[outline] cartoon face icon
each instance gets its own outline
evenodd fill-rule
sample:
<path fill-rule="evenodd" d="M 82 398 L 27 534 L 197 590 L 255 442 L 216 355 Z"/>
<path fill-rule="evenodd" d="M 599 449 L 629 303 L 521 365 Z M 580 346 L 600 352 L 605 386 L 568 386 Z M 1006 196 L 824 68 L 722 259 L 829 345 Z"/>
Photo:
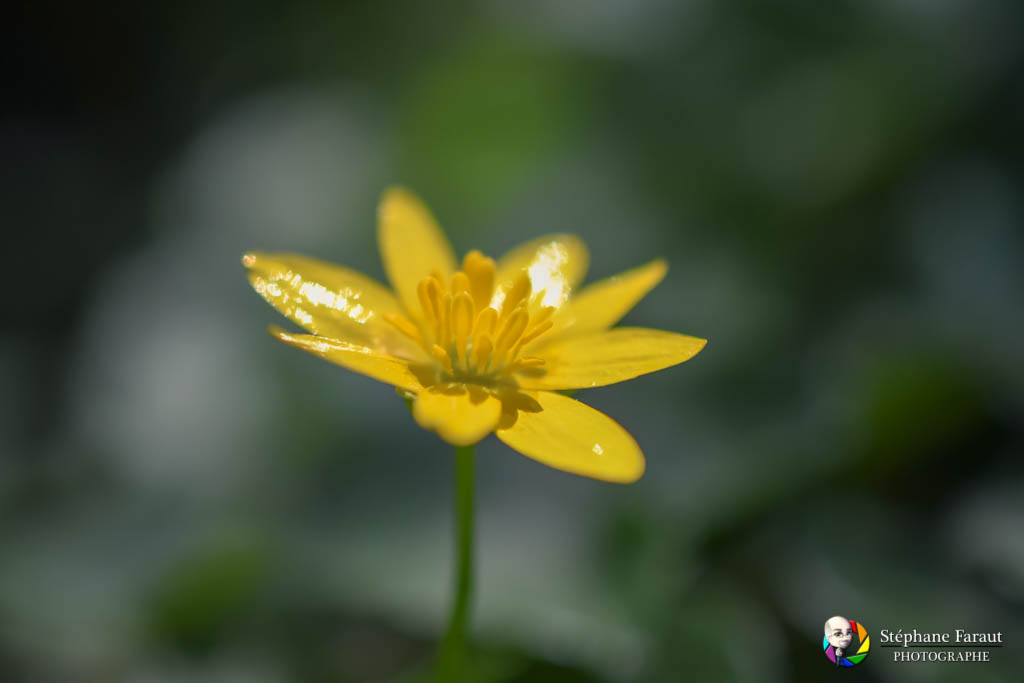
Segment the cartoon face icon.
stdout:
<path fill-rule="evenodd" d="M 845 650 L 852 644 L 854 632 L 851 623 L 846 619 L 840 616 L 834 616 L 826 621 L 824 628 L 824 633 L 829 643 L 835 648 L 838 655 L 842 655 Z"/>

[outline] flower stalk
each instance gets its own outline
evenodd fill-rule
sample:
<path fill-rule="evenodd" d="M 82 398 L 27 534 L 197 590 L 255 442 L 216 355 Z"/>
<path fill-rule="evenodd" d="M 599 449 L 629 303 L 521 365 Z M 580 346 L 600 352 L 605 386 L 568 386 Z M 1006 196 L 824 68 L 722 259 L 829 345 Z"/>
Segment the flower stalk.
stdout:
<path fill-rule="evenodd" d="M 454 588 L 454 597 L 447 629 L 439 648 L 434 681 L 453 683 L 466 680 L 467 636 L 474 581 L 474 560 L 473 555 L 474 533 L 474 445 L 456 447 L 455 454 L 455 550 L 454 557 L 456 570 Z"/>

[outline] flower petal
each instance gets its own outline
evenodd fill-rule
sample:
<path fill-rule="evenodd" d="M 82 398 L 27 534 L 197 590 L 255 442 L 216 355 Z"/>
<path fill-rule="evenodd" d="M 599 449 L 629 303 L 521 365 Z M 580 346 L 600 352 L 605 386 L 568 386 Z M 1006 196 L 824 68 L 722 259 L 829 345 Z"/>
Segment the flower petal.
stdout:
<path fill-rule="evenodd" d="M 420 306 L 417 291 L 418 282 L 437 271 L 442 275 L 446 283 L 455 270 L 455 256 L 449 242 L 430 211 L 420 199 L 407 190 L 398 187 L 389 189 L 382 195 L 378 210 L 378 243 L 385 271 L 399 298 L 409 314 L 415 318 L 420 318 Z"/>
<path fill-rule="evenodd" d="M 422 385 L 407 361 L 376 352 L 369 348 L 343 341 L 319 336 L 289 333 L 272 325 L 269 330 L 271 335 L 284 342 L 350 370 L 412 392 L 421 391 Z"/>
<path fill-rule="evenodd" d="M 418 359 L 423 355 L 420 347 L 400 334 L 384 317 L 389 314 L 400 314 L 402 309 L 392 292 L 376 281 L 351 269 L 295 254 L 250 252 L 242 258 L 250 282 L 256 291 L 283 315 L 313 334 L 368 347 L 380 353 Z"/>
<path fill-rule="evenodd" d="M 565 303 L 573 289 L 584 279 L 589 263 L 589 252 L 581 239 L 573 235 L 559 234 L 545 236 L 521 245 L 502 257 L 498 263 L 495 282 L 499 286 L 495 298 L 503 298 L 503 294 L 524 268 L 528 274 L 532 290 L 530 305 L 531 313 L 545 306 L 558 307 Z"/>
<path fill-rule="evenodd" d="M 413 415 L 419 425 L 426 429 L 436 431 L 442 439 L 454 445 L 461 446 L 473 444 L 482 439 L 495 429 L 501 416 L 502 403 L 488 392 L 478 388 L 459 385 L 432 386 L 419 392 L 413 404 Z"/>
<path fill-rule="evenodd" d="M 526 456 L 559 470 L 615 483 L 631 483 L 642 477 L 645 467 L 643 454 L 636 442 L 628 432 L 608 416 L 571 398 L 555 393 L 542 391 L 529 393 L 533 406 L 523 405 L 506 412 L 496 434 L 503 442 Z"/>
<path fill-rule="evenodd" d="M 641 328 L 618 328 L 571 338 L 543 348 L 538 354 L 546 362 L 543 366 L 521 370 L 517 378 L 520 386 L 527 389 L 563 390 L 602 386 L 627 380 L 640 375 L 663 369 L 690 359 L 706 345 L 707 340 L 664 331 Z"/>
<path fill-rule="evenodd" d="M 580 335 L 605 330 L 614 325 L 662 280 L 667 271 L 667 263 L 662 259 L 657 259 L 649 263 L 588 285 L 576 294 L 553 315 L 553 330 L 539 339 L 533 348 L 540 348 L 569 335 Z"/>

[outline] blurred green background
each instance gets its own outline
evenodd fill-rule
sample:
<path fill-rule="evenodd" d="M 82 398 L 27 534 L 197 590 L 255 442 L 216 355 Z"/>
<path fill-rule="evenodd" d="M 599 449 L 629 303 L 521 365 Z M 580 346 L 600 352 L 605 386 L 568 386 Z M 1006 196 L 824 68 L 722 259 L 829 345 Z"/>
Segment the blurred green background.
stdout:
<path fill-rule="evenodd" d="M 284 321 L 249 289 L 238 258 L 247 249 L 298 251 L 384 277 L 373 236 L 375 203 L 385 185 L 405 183 L 431 204 L 460 254 L 475 247 L 493 255 L 546 231 L 575 231 L 591 245 L 591 280 L 664 255 L 670 275 L 625 321 L 707 337 L 708 348 L 687 365 L 577 396 L 615 417 L 637 437 L 648 458 L 647 476 L 631 487 L 608 485 L 546 469 L 488 438 L 478 449 L 478 588 L 474 620 L 476 679 L 482 682 L 822 681 L 834 675 L 821 651 L 822 623 L 836 613 L 863 622 L 876 640 L 881 629 L 1003 631 L 1008 644 L 983 665 L 897 664 L 878 645 L 856 674 L 863 681 L 1016 681 L 1024 664 L 1024 439 L 1024 231 L 1024 5 L 1014 0 L 711 1 L 286 3 L 188 0 L 172 4 L 24 3 L 0 29 L 9 75 L 0 122 L 5 311 L 0 348 L 0 679 L 5 682 L 284 682 L 413 681 L 424 670 L 444 623 L 450 587 L 452 455 L 446 444 L 417 428 L 393 390 L 275 343 L 264 328 Z"/>

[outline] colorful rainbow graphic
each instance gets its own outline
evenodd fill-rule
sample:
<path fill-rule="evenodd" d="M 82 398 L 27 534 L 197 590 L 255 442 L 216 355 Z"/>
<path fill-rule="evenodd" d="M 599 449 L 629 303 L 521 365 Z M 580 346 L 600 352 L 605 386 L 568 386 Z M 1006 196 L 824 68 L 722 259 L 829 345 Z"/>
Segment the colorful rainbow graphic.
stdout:
<path fill-rule="evenodd" d="M 850 624 L 854 629 L 858 637 L 860 645 L 855 655 L 847 657 L 842 657 L 839 666 L 851 667 L 862 662 L 869 655 L 870 641 L 870 637 L 862 624 L 856 621 L 850 620 Z M 828 659 L 834 664 L 836 664 L 836 656 L 834 650 L 829 643 L 826 635 L 823 639 L 823 648 Z"/>

